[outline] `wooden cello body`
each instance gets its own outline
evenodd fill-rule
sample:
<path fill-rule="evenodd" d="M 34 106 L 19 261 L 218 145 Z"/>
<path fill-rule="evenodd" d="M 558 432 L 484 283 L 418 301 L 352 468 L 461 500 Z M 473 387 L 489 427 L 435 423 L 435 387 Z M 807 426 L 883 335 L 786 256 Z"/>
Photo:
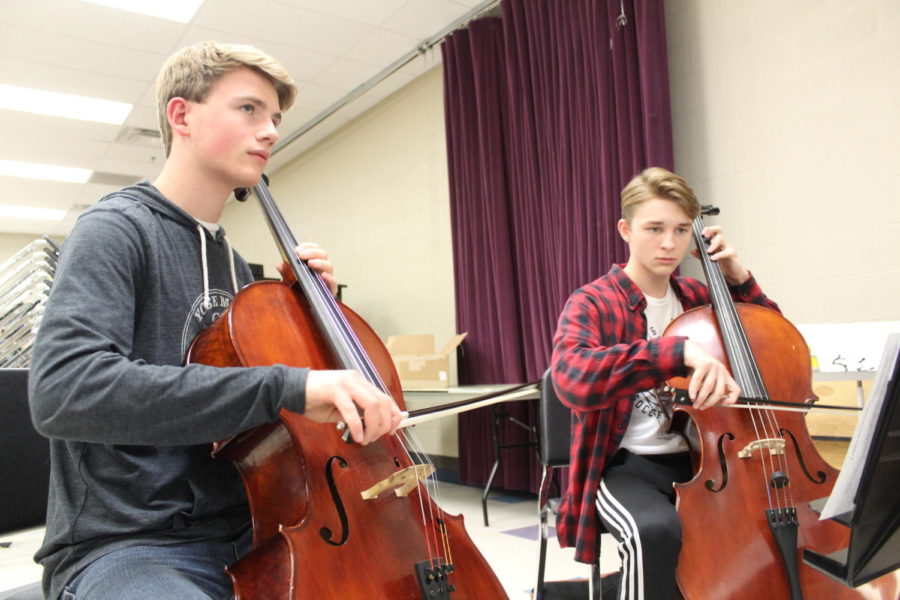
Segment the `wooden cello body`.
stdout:
<path fill-rule="evenodd" d="M 746 599 L 800 599 L 881 598 L 897 600 L 899 592 L 897 573 L 886 575 L 854 590 L 803 563 L 802 551 L 807 548 L 826 554 L 848 547 L 849 529 L 830 520 L 820 521 L 808 503 L 829 496 L 839 471 L 827 464 L 815 449 L 807 429 L 803 413 L 718 407 L 699 412 L 688 406 L 676 406 L 676 418 L 684 425 L 688 417 L 696 430 L 699 452 L 695 457 L 695 475 L 691 481 L 676 485 L 677 507 L 683 528 L 682 547 L 676 574 L 680 591 L 687 600 Z M 684 335 L 728 366 L 742 390 L 742 395 L 763 404 L 766 399 L 809 404 L 817 399 L 811 388 L 811 367 L 808 347 L 798 330 L 776 311 L 756 305 L 732 303 L 720 271 L 700 249 L 714 305 L 688 310 L 672 322 L 663 335 Z M 669 382 L 675 389 L 687 389 L 687 379 L 679 378 Z M 694 224 L 695 239 L 699 239 L 702 228 L 699 217 Z"/>
<path fill-rule="evenodd" d="M 461 517 L 445 515 L 424 489 L 425 466 L 415 464 L 396 433 L 364 446 L 346 441 L 334 424 L 315 423 L 298 414 L 282 411 L 279 419 L 215 444 L 214 455 L 234 462 L 246 488 L 253 525 L 253 551 L 228 569 L 237 599 L 284 600 L 326 598 L 381 600 L 481 600 L 507 597 L 498 579 L 467 535 Z M 278 364 L 316 369 L 347 368 L 346 361 L 334 348 L 327 325 L 324 330 L 313 299 L 284 282 L 257 282 L 241 290 L 217 322 L 198 336 L 189 350 L 188 361 L 223 367 L 235 366 L 250 367 Z M 402 406 L 400 383 L 389 354 L 374 331 L 352 311 L 333 301 L 328 293 L 331 308 L 341 313 L 330 316 L 348 326 L 360 346 L 351 352 L 364 354 L 367 372 Z M 292 249 L 297 242 L 279 241 L 283 248 Z"/>

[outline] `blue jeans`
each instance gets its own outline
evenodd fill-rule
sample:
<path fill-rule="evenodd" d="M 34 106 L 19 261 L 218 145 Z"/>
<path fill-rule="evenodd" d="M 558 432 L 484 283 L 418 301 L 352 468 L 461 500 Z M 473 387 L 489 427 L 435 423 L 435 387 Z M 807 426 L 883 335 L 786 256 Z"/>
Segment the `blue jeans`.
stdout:
<path fill-rule="evenodd" d="M 251 550 L 252 535 L 250 529 L 234 542 L 209 541 L 163 546 L 135 546 L 115 551 L 96 560 L 74 577 L 63 590 L 60 600 L 145 600 L 149 599 L 196 600 L 229 600 L 233 592 L 232 582 L 223 569 Z"/>

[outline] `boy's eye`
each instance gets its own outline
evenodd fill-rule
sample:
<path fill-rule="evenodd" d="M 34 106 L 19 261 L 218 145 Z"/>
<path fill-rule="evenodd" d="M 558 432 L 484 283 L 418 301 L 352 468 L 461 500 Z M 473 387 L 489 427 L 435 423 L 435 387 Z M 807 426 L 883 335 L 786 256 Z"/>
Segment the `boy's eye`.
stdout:
<path fill-rule="evenodd" d="M 239 108 L 245 112 L 251 113 L 254 111 L 255 107 L 251 104 L 245 104 Z"/>

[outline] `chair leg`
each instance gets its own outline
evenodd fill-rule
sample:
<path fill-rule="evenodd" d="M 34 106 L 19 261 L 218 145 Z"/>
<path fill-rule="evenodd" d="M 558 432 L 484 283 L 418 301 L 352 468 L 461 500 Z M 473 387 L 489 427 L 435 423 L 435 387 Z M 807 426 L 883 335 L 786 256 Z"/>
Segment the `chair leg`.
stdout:
<path fill-rule="evenodd" d="M 599 564 L 599 560 L 592 563 L 591 576 L 591 600 L 601 600 L 602 595 L 601 582 L 601 576 Z"/>
<path fill-rule="evenodd" d="M 542 511 L 540 528 L 541 534 L 539 544 L 539 557 L 537 578 L 534 590 L 534 600 L 543 600 L 544 591 L 546 560 L 547 539 L 546 532 L 546 511 Z"/>
<path fill-rule="evenodd" d="M 536 584 L 534 590 L 534 600 L 543 600 L 548 530 L 547 522 L 550 511 L 549 504 L 549 489 L 552 479 L 552 468 L 545 466 L 538 497 L 539 533 L 539 546 L 538 569 Z"/>

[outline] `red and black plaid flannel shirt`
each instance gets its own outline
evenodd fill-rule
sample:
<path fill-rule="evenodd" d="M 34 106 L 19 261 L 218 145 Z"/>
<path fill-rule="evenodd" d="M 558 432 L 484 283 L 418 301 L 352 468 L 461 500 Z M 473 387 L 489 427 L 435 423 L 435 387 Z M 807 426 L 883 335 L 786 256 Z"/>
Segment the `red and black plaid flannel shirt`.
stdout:
<path fill-rule="evenodd" d="M 646 341 L 645 297 L 619 265 L 613 265 L 609 273 L 575 291 L 570 297 L 560 318 L 554 340 L 552 360 L 552 377 L 559 399 L 572 410 L 572 444 L 570 452 L 569 486 L 557 519 L 557 533 L 561 547 L 576 547 L 575 559 L 586 564 L 596 561 L 599 555 L 598 517 L 594 501 L 605 464 L 617 451 L 631 415 L 631 397 L 638 392 L 655 388 L 671 377 L 688 375 L 683 356 L 685 337 L 671 336 Z M 708 288 L 696 279 L 672 276 L 671 283 L 685 310 L 711 303 Z M 767 299 L 752 276 L 747 282 L 730 290 L 735 301 L 753 303 L 779 310 L 776 304 Z"/>

